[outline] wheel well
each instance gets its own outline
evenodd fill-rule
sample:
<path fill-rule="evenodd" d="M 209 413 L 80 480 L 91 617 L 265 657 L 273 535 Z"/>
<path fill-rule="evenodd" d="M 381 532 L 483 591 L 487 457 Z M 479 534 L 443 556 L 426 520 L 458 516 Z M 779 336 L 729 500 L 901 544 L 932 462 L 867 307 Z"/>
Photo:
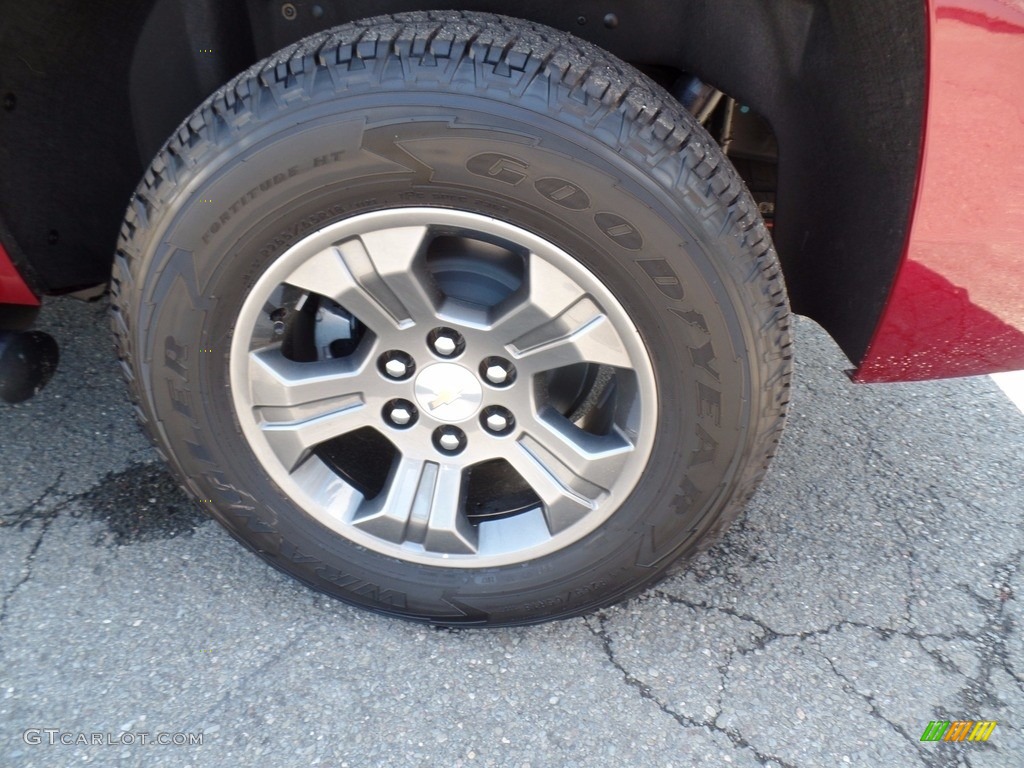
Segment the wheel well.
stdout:
<path fill-rule="evenodd" d="M 919 0 L 733 0 L 727 4 L 710 0 L 581 0 L 570 5 L 542 0 L 460 0 L 461 9 L 505 13 L 568 30 L 635 64 L 692 73 L 768 119 L 778 140 L 779 157 L 774 234 L 794 310 L 819 320 L 855 362 L 861 357 L 883 307 L 903 249 L 917 177 L 925 96 L 926 5 Z M 74 14 L 51 2 L 24 4 L 0 0 L 6 30 L 0 34 L 0 91 L 16 95 L 18 108 L 0 122 L 0 140 L 6 172 L 0 178 L 0 209 L 42 283 L 54 292 L 106 280 L 122 212 L 144 167 L 176 125 L 219 85 L 257 60 L 317 30 L 366 16 L 432 8 L 430 0 L 325 0 L 282 3 L 277 0 L 156 0 Z M 55 108 L 67 118 L 54 126 Z"/>

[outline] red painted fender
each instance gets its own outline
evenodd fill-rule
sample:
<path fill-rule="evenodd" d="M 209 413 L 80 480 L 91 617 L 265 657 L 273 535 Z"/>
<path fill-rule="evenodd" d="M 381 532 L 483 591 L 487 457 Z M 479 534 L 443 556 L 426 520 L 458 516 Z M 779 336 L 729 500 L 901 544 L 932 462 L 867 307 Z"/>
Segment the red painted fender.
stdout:
<path fill-rule="evenodd" d="M 1024 369 L 1024 79 L 1024 0 L 929 0 L 928 96 L 923 148 L 914 213 L 903 261 L 879 324 L 854 380 L 864 382 L 909 381 Z"/>

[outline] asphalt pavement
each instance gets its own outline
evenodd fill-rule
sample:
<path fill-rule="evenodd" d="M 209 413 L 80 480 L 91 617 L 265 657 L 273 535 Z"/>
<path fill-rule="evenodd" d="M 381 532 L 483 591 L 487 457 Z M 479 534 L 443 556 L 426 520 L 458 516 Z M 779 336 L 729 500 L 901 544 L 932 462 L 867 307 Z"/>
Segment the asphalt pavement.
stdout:
<path fill-rule="evenodd" d="M 797 372 L 790 422 L 774 467 L 736 526 L 690 569 L 625 604 L 582 618 L 521 629 L 448 631 L 372 615 L 307 591 L 240 548 L 178 490 L 137 428 L 113 356 L 104 303 L 49 300 L 38 325 L 59 339 L 63 360 L 51 386 L 26 404 L 0 407 L 0 765 L 5 766 L 502 766 L 885 766 L 1021 766 L 1024 762 L 1024 645 L 1022 634 L 1024 526 L 1024 417 L 989 378 L 871 387 L 852 385 L 842 371 L 850 365 L 820 328 L 805 319 L 796 322 Z M 932 720 L 997 721 L 988 742 L 921 742 L 920 736 Z"/>

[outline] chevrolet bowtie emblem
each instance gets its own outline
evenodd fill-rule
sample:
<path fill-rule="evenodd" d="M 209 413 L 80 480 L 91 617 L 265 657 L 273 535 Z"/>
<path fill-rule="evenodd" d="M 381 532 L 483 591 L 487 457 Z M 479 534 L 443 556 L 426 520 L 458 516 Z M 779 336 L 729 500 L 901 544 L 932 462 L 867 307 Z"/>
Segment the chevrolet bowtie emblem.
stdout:
<path fill-rule="evenodd" d="M 482 402 L 482 386 L 477 374 L 460 364 L 443 362 L 427 365 L 416 377 L 414 385 L 416 401 L 422 411 L 436 420 L 449 423 L 455 423 L 468 419 L 476 413 Z"/>
<path fill-rule="evenodd" d="M 463 395 L 462 390 L 454 387 L 446 387 L 440 391 L 434 399 L 429 402 L 429 409 L 433 411 L 441 406 L 450 404 L 458 400 Z"/>

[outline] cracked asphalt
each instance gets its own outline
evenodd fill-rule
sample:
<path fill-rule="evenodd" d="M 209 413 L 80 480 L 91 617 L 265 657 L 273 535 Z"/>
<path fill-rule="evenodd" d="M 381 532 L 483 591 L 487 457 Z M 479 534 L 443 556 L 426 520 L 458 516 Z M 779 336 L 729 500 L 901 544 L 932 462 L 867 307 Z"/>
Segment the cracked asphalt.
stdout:
<path fill-rule="evenodd" d="M 1024 485 L 1024 417 L 988 378 L 878 387 L 853 386 L 841 372 L 849 364 L 819 327 L 802 319 L 796 323 L 797 371 L 792 412 L 782 448 L 763 486 L 723 541 L 678 575 L 633 601 L 582 619 L 506 630 L 436 630 L 354 610 L 296 585 L 239 547 L 180 493 L 136 428 L 112 354 L 104 305 L 54 299 L 42 312 L 40 327 L 59 338 L 62 368 L 41 396 L 0 410 L 0 765 L 383 766 L 931 766 L 1021 766 L 1024 752 L 1024 643 L 1021 630 Z M 26 744 L 23 732 L 54 727 L 67 734 L 203 732 L 200 746 Z M 920 734 L 935 719 L 996 720 L 998 725 L 987 743 L 921 743 Z"/>

